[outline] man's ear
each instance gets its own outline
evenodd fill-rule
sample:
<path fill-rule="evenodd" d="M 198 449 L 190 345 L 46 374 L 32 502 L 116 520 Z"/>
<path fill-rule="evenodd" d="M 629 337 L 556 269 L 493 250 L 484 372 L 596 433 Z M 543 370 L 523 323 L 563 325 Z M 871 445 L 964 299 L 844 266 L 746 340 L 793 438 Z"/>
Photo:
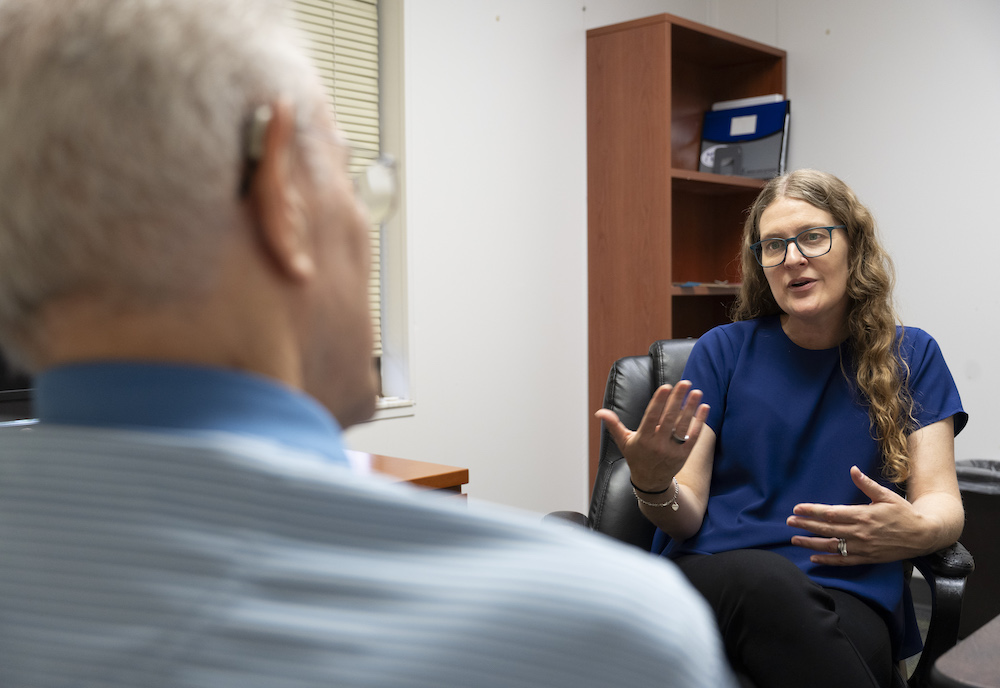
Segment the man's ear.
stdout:
<path fill-rule="evenodd" d="M 250 186 L 249 201 L 261 247 L 278 271 L 289 278 L 297 281 L 308 280 L 316 272 L 304 200 L 295 179 L 297 147 L 294 113 L 288 101 L 278 101 L 259 110 L 255 115 L 260 156 Z"/>

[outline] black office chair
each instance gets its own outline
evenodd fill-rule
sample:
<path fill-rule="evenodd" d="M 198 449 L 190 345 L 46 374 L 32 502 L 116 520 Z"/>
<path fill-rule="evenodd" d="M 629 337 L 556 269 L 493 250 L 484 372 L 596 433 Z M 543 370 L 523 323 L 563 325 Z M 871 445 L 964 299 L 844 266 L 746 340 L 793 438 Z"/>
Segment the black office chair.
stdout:
<path fill-rule="evenodd" d="M 966 579 L 974 569 L 973 557 L 959 542 L 931 555 L 913 559 L 912 563 L 927 581 L 931 591 L 931 617 L 920 658 L 908 681 L 904 680 L 901 673 L 897 676 L 899 686 L 922 688 L 927 685 L 931 667 L 938 657 L 956 644 Z M 598 469 L 588 515 L 567 511 L 554 512 L 547 517 L 573 522 L 649 551 L 655 528 L 639 510 L 630 483 L 630 473 L 626 461 L 606 429 L 602 428 Z M 636 429 L 655 390 L 662 384 L 675 384 L 680 379 L 695 339 L 657 341 L 650 347 L 648 356 L 632 356 L 617 360 L 609 373 L 603 407 L 613 410 L 627 427 Z"/>

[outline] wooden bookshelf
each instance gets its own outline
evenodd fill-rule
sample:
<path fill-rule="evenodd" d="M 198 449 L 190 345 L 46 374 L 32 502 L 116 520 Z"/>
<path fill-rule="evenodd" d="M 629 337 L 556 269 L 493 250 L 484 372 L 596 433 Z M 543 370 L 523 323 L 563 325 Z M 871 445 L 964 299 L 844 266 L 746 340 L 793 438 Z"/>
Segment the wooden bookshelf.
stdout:
<path fill-rule="evenodd" d="M 761 180 L 698 172 L 702 118 L 713 102 L 776 93 L 786 94 L 784 51 L 668 14 L 664 14 L 592 30 L 587 33 L 589 400 L 591 410 L 601 407 L 608 371 L 616 358 L 643 353 L 657 339 L 697 336 L 726 320 L 739 283 L 738 247 L 745 212 L 763 184 Z M 599 423 L 592 419 L 590 438 L 590 476 L 595 477 L 599 443 Z"/>

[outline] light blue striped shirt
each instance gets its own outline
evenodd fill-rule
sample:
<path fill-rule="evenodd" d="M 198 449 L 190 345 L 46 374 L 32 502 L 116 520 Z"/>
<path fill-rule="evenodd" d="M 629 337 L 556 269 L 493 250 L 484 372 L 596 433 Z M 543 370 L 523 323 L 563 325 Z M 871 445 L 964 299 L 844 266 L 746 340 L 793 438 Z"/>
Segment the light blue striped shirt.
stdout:
<path fill-rule="evenodd" d="M 715 688 L 732 686 L 713 619 L 705 604 L 671 563 L 568 526 L 544 527 L 535 517 L 500 509 L 467 509 L 460 501 L 358 475 L 278 433 L 269 437 L 247 431 L 229 409 L 223 427 L 202 421 L 195 432 L 132 427 L 85 427 L 43 422 L 33 428 L 0 430 L 0 685 L 4 688 L 229 688 L 341 686 L 524 686 L 672 686 Z"/>

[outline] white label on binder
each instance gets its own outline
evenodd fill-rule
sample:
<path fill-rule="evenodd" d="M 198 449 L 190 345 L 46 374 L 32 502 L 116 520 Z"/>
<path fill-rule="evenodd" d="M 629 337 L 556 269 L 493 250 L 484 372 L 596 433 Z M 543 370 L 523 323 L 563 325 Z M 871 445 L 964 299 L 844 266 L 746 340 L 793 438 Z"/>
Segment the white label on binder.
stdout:
<path fill-rule="evenodd" d="M 752 134 L 756 133 L 757 123 L 757 114 L 734 117 L 731 119 L 730 130 L 730 136 L 736 136 Z"/>

